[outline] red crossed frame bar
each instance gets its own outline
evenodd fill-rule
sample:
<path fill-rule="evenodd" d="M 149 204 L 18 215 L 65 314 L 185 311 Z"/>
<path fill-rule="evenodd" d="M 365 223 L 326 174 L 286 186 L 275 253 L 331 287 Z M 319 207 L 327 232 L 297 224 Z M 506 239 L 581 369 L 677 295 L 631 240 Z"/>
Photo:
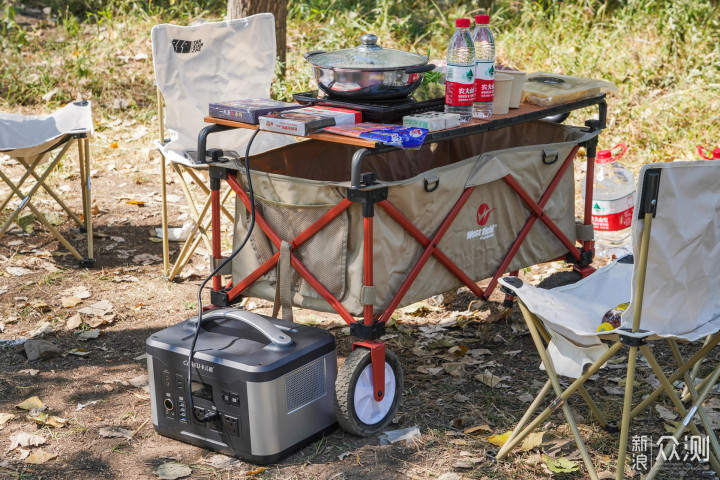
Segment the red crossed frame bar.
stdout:
<path fill-rule="evenodd" d="M 439 243 L 475 189 L 471 187 L 465 189 L 433 237 L 429 239 L 401 212 L 387 200 L 378 203 L 387 213 L 424 247 L 423 253 L 385 310 L 379 317 L 378 321 L 386 322 L 401 301 L 429 258 L 433 256 L 480 298 L 486 299 L 495 287 L 498 279 L 506 270 L 536 221 L 540 219 L 565 246 L 573 257 L 579 260 L 582 254 L 543 210 L 574 158 L 578 149 L 577 145 L 565 160 L 538 202 L 534 201 L 511 174 L 502 178 L 530 209 L 531 214 L 510 248 L 491 281 L 484 291 L 437 247 Z M 349 325 L 356 320 L 347 310 L 312 274 L 292 252 L 317 233 L 354 203 L 345 198 L 327 212 L 290 242 L 290 260 L 293 267 L 333 308 Z M 370 348 L 373 373 L 374 399 L 381 402 L 384 388 L 384 342 L 355 342 L 354 347 Z M 368 287 L 373 286 L 373 216 L 363 218 L 364 262 L 363 284 Z M 228 298 L 232 300 L 276 265 L 281 254 L 277 252 L 243 280 L 233 287 L 229 284 Z M 220 259 L 219 198 L 218 192 L 212 191 L 213 256 Z M 282 240 L 256 211 L 255 219 L 257 224 L 279 251 Z M 247 209 L 251 210 L 250 198 L 234 177 L 228 176 L 227 181 Z M 373 313 L 374 305 L 364 305 L 364 325 L 370 325 L 376 320 Z M 218 291 L 221 287 L 221 278 L 218 274 L 213 280 L 213 288 Z M 585 224 L 589 223 L 588 209 L 586 207 Z M 588 158 L 588 164 L 595 160 Z"/>
<path fill-rule="evenodd" d="M 484 291 L 448 257 L 437 246 L 473 192 L 475 187 L 466 188 L 432 238 L 428 238 L 401 212 L 387 200 L 377 203 L 387 213 L 424 247 L 424 251 L 379 319 L 384 322 L 388 320 L 430 257 L 434 257 L 480 298 L 486 299 L 495 288 L 498 278 L 503 275 L 536 221 L 540 219 L 567 249 L 575 259 L 580 260 L 581 252 L 543 210 L 572 162 L 578 150 L 577 145 L 564 161 L 545 191 L 537 202 L 528 194 L 510 173 L 502 178 L 530 209 L 531 213 L 490 282 Z M 352 205 L 346 197 L 290 242 L 291 264 L 298 272 L 333 308 L 349 325 L 356 320 L 347 310 L 312 274 L 292 252 Z M 373 286 L 373 217 L 364 217 L 364 286 Z M 281 255 L 277 252 L 248 276 L 228 291 L 228 298 L 232 300 L 276 265 Z M 278 249 L 282 241 L 260 214 L 256 212 L 256 223 Z M 250 212 L 250 198 L 234 177 L 228 176 L 226 180 Z M 364 305 L 364 325 L 372 324 L 375 319 L 372 305 Z M 219 256 L 219 233 L 217 242 L 213 237 L 214 255 Z M 214 280 L 214 288 L 220 285 L 219 275 Z M 213 228 L 213 236 L 220 230 Z M 589 164 L 595 159 L 588 159 Z"/>

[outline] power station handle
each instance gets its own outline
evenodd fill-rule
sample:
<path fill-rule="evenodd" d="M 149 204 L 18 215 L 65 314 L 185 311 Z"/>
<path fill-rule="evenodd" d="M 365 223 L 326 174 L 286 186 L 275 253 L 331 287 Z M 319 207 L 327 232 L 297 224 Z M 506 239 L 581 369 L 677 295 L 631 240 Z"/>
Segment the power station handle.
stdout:
<path fill-rule="evenodd" d="M 271 322 L 259 315 L 248 311 L 233 309 L 215 309 L 203 314 L 203 319 L 206 320 L 222 318 L 229 318 L 240 321 L 250 326 L 262 334 L 274 344 L 283 346 L 292 344 L 290 336 L 283 332 Z"/>

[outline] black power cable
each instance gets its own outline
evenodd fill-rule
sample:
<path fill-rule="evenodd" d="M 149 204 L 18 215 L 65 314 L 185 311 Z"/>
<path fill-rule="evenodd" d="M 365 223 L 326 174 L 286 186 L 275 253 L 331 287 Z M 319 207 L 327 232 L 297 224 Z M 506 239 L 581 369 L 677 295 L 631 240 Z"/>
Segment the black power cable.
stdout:
<path fill-rule="evenodd" d="M 254 139 L 260 131 L 259 129 L 254 132 L 249 141 L 246 149 L 244 161 L 251 208 L 251 217 L 249 226 L 245 237 L 238 248 L 233 251 L 230 256 L 223 261 L 201 284 L 197 292 L 198 314 L 197 325 L 189 351 L 188 358 L 188 399 L 191 417 L 197 421 L 203 423 L 213 419 L 219 416 L 219 412 L 216 409 L 211 412 L 207 412 L 200 418 L 196 418 L 192 392 L 192 366 L 195 347 L 201 328 L 203 311 L 202 302 L 202 292 L 208 282 L 230 262 L 242 249 L 249 239 L 255 224 L 255 204 L 249 165 L 249 152 Z M 213 232 L 213 235 L 219 234 L 221 232 Z"/>

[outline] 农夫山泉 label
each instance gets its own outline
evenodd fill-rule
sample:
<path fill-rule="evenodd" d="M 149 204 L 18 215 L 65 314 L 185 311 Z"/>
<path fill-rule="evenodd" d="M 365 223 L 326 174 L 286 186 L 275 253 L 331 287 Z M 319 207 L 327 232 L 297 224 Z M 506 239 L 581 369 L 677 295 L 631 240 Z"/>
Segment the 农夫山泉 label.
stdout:
<path fill-rule="evenodd" d="M 482 102 L 488 102 L 493 101 L 494 95 L 494 78 L 495 74 L 494 67 L 494 61 L 476 61 L 475 66 L 476 73 L 475 80 L 475 101 Z"/>
<path fill-rule="evenodd" d="M 626 196 L 616 199 L 603 201 L 597 200 L 593 200 L 592 211 L 592 223 L 595 230 L 600 231 L 615 231 L 622 230 L 631 226 L 633 216 L 634 202 L 634 192 Z"/>
<path fill-rule="evenodd" d="M 474 64 L 448 64 L 446 76 L 446 91 L 445 104 L 457 106 L 471 106 L 475 98 L 475 83 Z"/>

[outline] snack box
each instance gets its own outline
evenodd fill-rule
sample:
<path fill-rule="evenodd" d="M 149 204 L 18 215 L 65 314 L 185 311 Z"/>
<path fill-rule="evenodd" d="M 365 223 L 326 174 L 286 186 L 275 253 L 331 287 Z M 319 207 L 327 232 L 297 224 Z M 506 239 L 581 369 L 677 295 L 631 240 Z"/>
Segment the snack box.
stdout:
<path fill-rule="evenodd" d="M 398 125 L 371 123 L 368 122 L 351 125 L 326 127 L 324 131 L 341 135 L 361 138 L 393 146 L 399 148 L 418 148 L 422 145 L 429 130 L 423 128 L 415 127 L 407 127 Z"/>
<path fill-rule="evenodd" d="M 209 104 L 209 115 L 213 117 L 241 122 L 251 124 L 258 124 L 258 118 L 262 115 L 285 110 L 302 108 L 302 105 L 294 103 L 283 102 L 265 98 L 255 98 L 253 99 L 243 99 L 219 102 Z"/>
<path fill-rule="evenodd" d="M 361 112 L 347 109 L 321 106 L 315 106 L 268 114 L 259 117 L 259 124 L 261 130 L 290 134 L 300 136 L 306 136 L 319 130 L 325 127 L 358 123 L 361 121 Z"/>
<path fill-rule="evenodd" d="M 427 129 L 431 132 L 455 127 L 460 125 L 461 122 L 459 114 L 436 112 L 424 112 L 403 117 L 403 125 L 407 127 L 418 127 Z"/>

